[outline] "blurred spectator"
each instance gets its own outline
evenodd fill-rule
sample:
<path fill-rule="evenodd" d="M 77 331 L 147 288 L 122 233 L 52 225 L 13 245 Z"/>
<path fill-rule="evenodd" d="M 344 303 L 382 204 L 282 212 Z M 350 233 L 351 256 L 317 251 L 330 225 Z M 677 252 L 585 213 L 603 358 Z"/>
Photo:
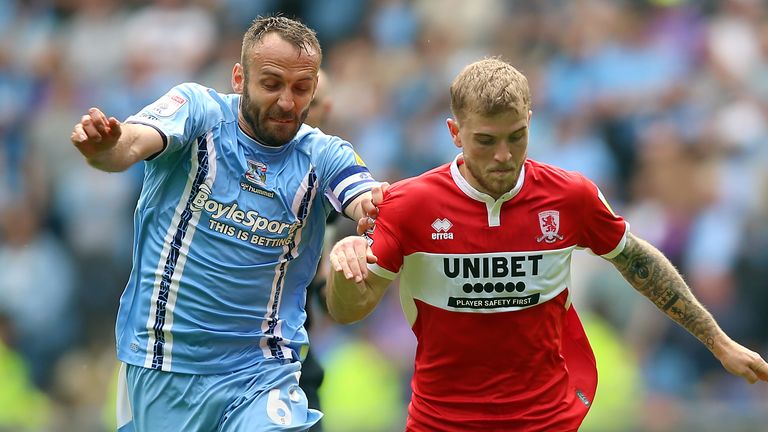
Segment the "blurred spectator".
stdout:
<path fill-rule="evenodd" d="M 73 314 L 74 273 L 65 248 L 41 222 L 41 208 L 29 201 L 22 199 L 5 206 L 0 213 L 0 237 L 3 241 L 0 245 L 0 302 L 7 314 L 16 333 L 16 347 L 29 366 L 33 382 L 42 389 L 49 389 L 56 361 L 67 350 L 73 348 L 79 328 L 78 315 Z"/>
<path fill-rule="evenodd" d="M 130 267 L 132 210 L 138 193 L 141 167 L 128 172 L 105 176 L 85 163 L 71 145 L 60 141 L 61 131 L 72 127 L 72 123 L 86 108 L 77 104 L 77 88 L 68 73 L 62 72 L 49 81 L 44 97 L 46 102 L 36 113 L 37 120 L 49 127 L 32 129 L 28 135 L 30 147 L 35 149 L 37 159 L 46 173 L 50 192 L 50 217 L 55 221 L 57 230 L 66 243 L 74 270 L 75 289 L 72 309 L 82 320 L 83 327 L 79 342 L 91 342 L 112 337 L 112 327 L 120 295 L 125 285 Z"/>
<path fill-rule="evenodd" d="M 123 55 L 130 68 L 144 71 L 148 75 L 146 83 L 155 90 L 147 90 L 154 94 L 163 93 L 178 82 L 191 81 L 209 59 L 217 42 L 217 29 L 214 17 L 209 11 L 200 6 L 180 0 L 154 0 L 148 4 L 127 17 L 124 24 L 126 50 Z"/>
<path fill-rule="evenodd" d="M 28 74 L 20 69 L 18 64 L 13 57 L 10 45 L 0 41 L 0 206 L 20 197 L 35 195 L 35 191 L 30 187 L 25 170 L 29 160 L 29 151 L 25 146 L 24 140 L 29 120 L 25 117 L 34 103 L 35 82 Z"/>
<path fill-rule="evenodd" d="M 372 24 L 371 33 L 379 49 L 385 50 L 389 50 L 406 47 L 414 43 L 419 29 L 419 25 L 418 18 L 414 12 L 409 6 L 405 0 L 379 0 L 374 8 L 376 12 L 372 18 Z"/>
<path fill-rule="evenodd" d="M 64 25 L 56 42 L 60 47 L 60 54 L 67 59 L 65 73 L 77 79 L 77 83 L 83 86 L 100 85 L 108 84 L 112 77 L 119 76 L 122 72 L 127 47 L 131 38 L 126 38 L 124 31 L 126 20 L 126 13 L 120 7 L 120 3 L 116 0 L 83 0 L 76 3 L 76 7 L 71 18 Z"/>
<path fill-rule="evenodd" d="M 113 346 L 112 320 L 130 254 L 130 211 L 143 170 L 109 176 L 87 168 L 61 135 L 75 123 L 85 101 L 101 100 L 121 120 L 180 80 L 196 80 L 225 92 L 232 86 L 226 78 L 239 55 L 242 30 L 258 15 L 277 12 L 298 17 L 317 29 L 323 44 L 325 67 L 334 78 L 334 106 L 326 127 L 348 138 L 382 181 L 415 175 L 454 156 L 445 131 L 447 85 L 460 66 L 488 55 L 500 55 L 521 65 L 536 89 L 529 156 L 578 170 L 594 178 L 636 231 L 672 256 L 691 285 L 735 337 L 752 343 L 751 348 L 768 354 L 768 273 L 768 18 L 765 0 L 635 0 L 618 2 L 602 0 L 441 1 L 409 0 L 197 0 L 190 2 L 175 0 L 0 0 L 0 214 L 5 215 L 0 240 L 0 304 L 21 334 L 34 327 L 38 349 L 14 347 L 40 384 L 63 352 L 64 363 L 90 358 L 92 345 Z M 619 287 L 614 270 L 589 264 L 600 260 L 574 258 L 574 300 L 586 314 L 598 296 L 610 302 L 600 315 L 616 329 L 637 359 L 646 394 L 634 402 L 647 430 L 762 431 L 768 423 L 768 389 L 735 386 L 703 360 L 709 356 L 697 347 L 673 347 L 688 336 L 653 318 L 653 307 Z M 49 430 L 88 431 L 94 401 L 76 392 L 108 386 L 97 372 L 82 389 L 68 379 L 58 380 L 70 404 L 49 406 L 51 417 L 13 404 L 38 426 L 51 418 Z M 406 400 L 410 362 L 398 363 L 396 353 L 411 358 L 399 306 L 370 322 L 360 332 L 393 362 Z M 320 347 L 334 347 L 333 337 L 357 342 L 319 320 L 312 336 L 322 360 L 332 358 Z M 601 389 L 613 386 L 602 369 Z M 595 408 L 611 397 L 600 391 Z M 85 326 L 70 336 L 79 319 Z"/>
<path fill-rule="evenodd" d="M 50 418 L 50 403 L 45 394 L 30 381 L 27 365 L 22 357 L 13 350 L 14 328 L 9 316 L 0 311 L 0 380 L 3 384 L 0 388 L 0 431 L 8 431 L 21 432 L 38 430 L 45 427 Z"/>
<path fill-rule="evenodd" d="M 300 13 L 308 25 L 316 30 L 318 38 L 324 50 L 342 40 L 358 34 L 363 23 L 363 19 L 367 6 L 368 1 L 350 0 L 327 0 L 320 2 L 313 0 L 299 0 L 300 6 Z"/>
<path fill-rule="evenodd" d="M 760 40 L 756 21 L 762 17 L 762 8 L 760 0 L 724 0 L 719 3 L 719 13 L 711 20 L 707 37 L 708 51 L 714 72 L 729 86 L 738 86 L 742 85 L 750 73 L 761 62 L 761 55 Z"/>
<path fill-rule="evenodd" d="M 401 385 L 402 381 L 397 369 L 374 347 L 363 337 L 352 337 L 339 339 L 325 359 L 327 376 L 321 391 L 325 416 L 323 421 L 325 429 L 336 432 L 387 432 L 402 429 L 405 425 Z"/>
<path fill-rule="evenodd" d="M 641 377 L 638 371 L 638 362 L 634 354 L 621 339 L 621 335 L 611 323 L 601 316 L 601 311 L 597 310 L 593 313 L 588 313 L 581 317 L 585 329 L 591 341 L 596 361 L 600 368 L 601 377 L 598 383 L 598 395 L 592 408 L 582 425 L 581 430 L 589 432 L 630 431 L 636 429 L 639 424 L 639 413 L 636 407 L 637 401 L 644 398 L 644 391 Z"/>

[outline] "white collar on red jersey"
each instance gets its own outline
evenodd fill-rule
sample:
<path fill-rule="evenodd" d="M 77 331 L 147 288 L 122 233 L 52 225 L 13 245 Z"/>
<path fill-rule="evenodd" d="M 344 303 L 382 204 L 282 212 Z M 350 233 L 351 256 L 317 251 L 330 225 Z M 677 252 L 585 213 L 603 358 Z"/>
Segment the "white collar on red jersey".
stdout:
<path fill-rule="evenodd" d="M 463 162 L 463 156 L 460 152 L 451 164 L 450 169 L 452 177 L 457 186 L 469 197 L 475 200 L 486 203 L 488 211 L 488 220 L 489 226 L 500 226 L 500 221 L 499 217 L 502 204 L 516 196 L 523 186 L 525 175 L 525 165 L 521 167 L 520 174 L 514 188 L 504 194 L 497 200 L 485 193 L 479 191 L 470 185 L 461 173 L 459 169 L 459 161 Z"/>

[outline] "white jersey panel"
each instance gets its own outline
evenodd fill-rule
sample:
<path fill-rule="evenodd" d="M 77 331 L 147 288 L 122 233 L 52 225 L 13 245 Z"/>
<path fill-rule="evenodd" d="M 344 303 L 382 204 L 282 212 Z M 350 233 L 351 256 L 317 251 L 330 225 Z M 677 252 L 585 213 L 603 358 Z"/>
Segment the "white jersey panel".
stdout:
<path fill-rule="evenodd" d="M 441 309 L 474 313 L 492 313 L 522 310 L 554 299 L 570 285 L 570 263 L 573 246 L 565 249 L 546 251 L 505 253 L 453 254 L 416 253 L 405 256 L 400 285 L 402 299 L 405 308 L 409 298 L 417 299 Z"/>

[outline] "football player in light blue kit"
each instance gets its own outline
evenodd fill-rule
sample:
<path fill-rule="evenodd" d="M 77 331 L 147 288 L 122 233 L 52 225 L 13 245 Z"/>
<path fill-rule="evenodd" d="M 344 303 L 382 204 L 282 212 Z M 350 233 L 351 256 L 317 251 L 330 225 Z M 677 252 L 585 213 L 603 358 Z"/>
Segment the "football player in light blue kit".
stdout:
<path fill-rule="evenodd" d="M 116 332 L 118 357 L 122 362 L 118 398 L 118 431 L 301 431 L 318 421 L 322 413 L 307 408 L 306 398 L 298 383 L 301 355 L 308 345 L 305 321 L 305 288 L 313 277 L 320 257 L 327 214 L 335 209 L 356 220 L 376 215 L 370 191 L 377 185 L 349 143 L 302 124 L 315 91 L 322 52 L 314 31 L 296 21 L 281 16 L 256 19 L 243 38 L 241 61 L 232 68 L 233 94 L 222 94 L 191 82 L 179 85 L 123 123 L 93 107 L 73 129 L 71 140 L 92 166 L 105 171 L 123 171 L 138 161 L 145 161 L 144 183 L 135 214 L 133 270 L 120 302 Z"/>

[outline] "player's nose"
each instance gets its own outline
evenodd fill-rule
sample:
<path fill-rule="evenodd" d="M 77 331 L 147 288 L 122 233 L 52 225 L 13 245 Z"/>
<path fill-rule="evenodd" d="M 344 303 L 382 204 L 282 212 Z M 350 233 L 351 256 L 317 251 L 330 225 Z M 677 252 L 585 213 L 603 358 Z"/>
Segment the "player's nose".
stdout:
<path fill-rule="evenodd" d="M 277 104 L 280 109 L 285 112 L 290 112 L 294 108 L 295 104 L 293 96 L 291 90 L 287 90 L 281 93 L 278 99 Z"/>

